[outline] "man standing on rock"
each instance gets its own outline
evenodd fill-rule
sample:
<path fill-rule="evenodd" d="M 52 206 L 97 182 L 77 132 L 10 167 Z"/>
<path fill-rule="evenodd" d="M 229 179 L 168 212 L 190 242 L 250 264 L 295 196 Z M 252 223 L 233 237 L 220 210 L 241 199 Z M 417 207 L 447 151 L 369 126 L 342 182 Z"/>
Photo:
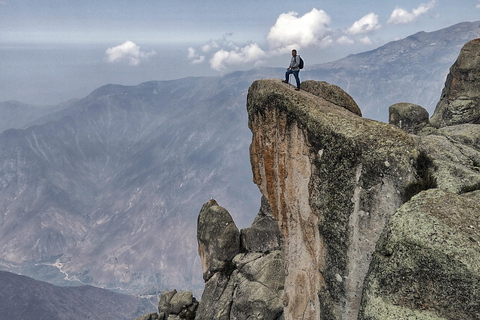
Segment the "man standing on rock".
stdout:
<path fill-rule="evenodd" d="M 295 90 L 300 90 L 300 81 L 299 77 L 300 65 L 300 56 L 297 55 L 297 52 L 294 48 L 292 51 L 292 56 L 291 60 L 290 65 L 287 69 L 285 76 L 285 80 L 281 81 L 288 84 L 289 82 L 289 76 L 293 73 L 294 76 L 296 81 L 297 87 Z"/>

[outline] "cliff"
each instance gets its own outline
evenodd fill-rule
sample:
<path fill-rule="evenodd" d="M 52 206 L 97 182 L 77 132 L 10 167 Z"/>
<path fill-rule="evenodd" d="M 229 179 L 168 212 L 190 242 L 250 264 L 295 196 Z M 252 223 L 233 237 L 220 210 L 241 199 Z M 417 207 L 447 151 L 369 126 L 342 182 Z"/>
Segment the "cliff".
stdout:
<path fill-rule="evenodd" d="M 252 132 L 250 156 L 254 180 L 263 196 L 259 214 L 250 228 L 238 230 L 227 210 L 212 199 L 203 205 L 197 222 L 197 236 L 205 283 L 205 288 L 194 319 L 284 319 L 291 320 L 376 319 L 480 319 L 480 303 L 477 297 L 480 286 L 480 200 L 480 126 L 468 116 L 455 116 L 438 108 L 430 124 L 422 106 L 404 103 L 390 107 L 391 125 L 363 118 L 353 99 L 341 89 L 323 82 L 306 81 L 299 92 L 277 80 L 257 80 L 250 86 L 247 99 L 248 125 Z M 480 67 L 477 61 L 469 70 L 452 68 L 445 87 L 456 85 L 467 74 L 476 74 Z M 461 115 L 475 114 L 480 108 L 477 102 L 480 90 L 470 89 L 468 106 L 463 105 Z M 469 41 L 460 54 L 459 61 L 465 54 L 479 56 L 480 49 Z M 456 90 L 447 98 L 453 106 L 457 100 L 464 100 L 464 94 Z M 443 119 L 439 129 L 435 119 Z"/>

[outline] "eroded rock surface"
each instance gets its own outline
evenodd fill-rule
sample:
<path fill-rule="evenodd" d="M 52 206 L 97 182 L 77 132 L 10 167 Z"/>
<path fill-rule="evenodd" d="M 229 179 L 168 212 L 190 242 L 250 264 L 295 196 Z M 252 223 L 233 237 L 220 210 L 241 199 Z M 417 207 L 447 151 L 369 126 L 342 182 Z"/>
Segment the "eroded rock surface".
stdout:
<path fill-rule="evenodd" d="M 416 319 L 458 319 L 467 320 L 480 319 L 480 301 L 477 296 L 480 285 L 480 202 L 476 199 L 472 199 L 440 189 L 431 189 L 416 196 L 400 208 L 390 220 L 379 240 L 366 282 L 359 319 L 377 320 Z"/>
<path fill-rule="evenodd" d="M 425 113 L 417 107 L 404 118 L 420 120 L 411 124 L 394 126 L 363 118 L 347 107 L 349 99 L 333 86 L 309 81 L 298 92 L 276 80 L 258 80 L 248 89 L 247 108 L 252 138 L 250 153 L 254 181 L 263 195 L 261 208 L 252 226 L 239 232 L 227 211 L 212 200 L 203 205 L 198 222 L 198 243 L 206 284 L 195 319 L 250 320 L 254 319 L 283 320 L 364 320 L 415 319 L 419 320 L 480 319 L 480 176 L 480 126 L 466 113 L 449 108 L 465 102 L 472 115 L 480 108 L 473 97 L 480 96 L 479 82 L 461 85 L 459 81 L 476 79 L 478 66 L 474 65 L 459 79 L 451 72 L 442 99 L 448 97 L 448 109 L 437 108 L 433 118 L 436 128 L 425 124 Z M 474 59 L 468 62 L 459 57 L 458 65 L 475 63 L 480 51 L 476 41 L 465 46 L 461 53 Z M 408 111 L 410 106 L 399 106 Z"/>

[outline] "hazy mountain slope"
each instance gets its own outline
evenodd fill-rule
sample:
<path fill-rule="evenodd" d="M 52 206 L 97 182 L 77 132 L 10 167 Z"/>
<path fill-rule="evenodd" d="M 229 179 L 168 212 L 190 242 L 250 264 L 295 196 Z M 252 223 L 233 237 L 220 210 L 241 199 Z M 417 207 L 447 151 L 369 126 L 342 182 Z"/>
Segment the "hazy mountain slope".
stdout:
<path fill-rule="evenodd" d="M 27 104 L 22 103 L 17 101 L 6 101 L 4 102 L 0 102 L 0 132 L 13 128 L 25 128 L 26 126 L 50 113 L 58 111 L 64 108 L 68 107 L 68 103 L 66 103 L 54 106 L 35 106 Z"/>
<path fill-rule="evenodd" d="M 143 314 L 155 311 L 155 305 L 143 299 L 115 293 L 90 286 L 68 287 L 59 287 L 23 276 L 16 275 L 12 273 L 0 271 L 0 319 L 5 320 L 37 320 L 41 319 L 56 320 L 82 319 L 101 320 L 131 320 Z"/>
<path fill-rule="evenodd" d="M 408 102 L 418 104 L 427 109 L 431 116 L 439 99 L 449 69 L 456 59 L 462 46 L 470 40 L 480 37 L 480 21 L 461 23 L 448 28 L 433 32 L 420 32 L 401 40 L 391 42 L 377 49 L 368 52 L 352 55 L 334 62 L 313 66 L 303 73 L 303 80 L 310 79 L 321 80 L 338 85 L 349 93 L 355 100 L 362 110 L 364 117 L 380 120 L 388 123 L 388 106 L 398 102 Z"/>
<path fill-rule="evenodd" d="M 214 196 L 231 210 L 241 224 L 247 225 L 258 210 L 260 197 L 251 180 L 252 175 L 248 159 L 249 135 L 244 108 L 247 86 L 228 83 L 232 78 L 200 78 L 166 82 L 151 82 L 132 87 L 108 85 L 100 88 L 68 110 L 63 111 L 61 120 L 22 130 L 8 130 L 0 135 L 0 201 L 1 205 L 0 238 L 4 268 L 55 281 L 61 281 L 63 276 L 52 279 L 52 268 L 59 267 L 72 280 L 114 288 L 140 290 L 149 285 L 193 287 L 201 284 L 199 261 L 196 252 L 196 217 L 202 203 Z M 235 82 L 244 80 L 233 78 Z"/>

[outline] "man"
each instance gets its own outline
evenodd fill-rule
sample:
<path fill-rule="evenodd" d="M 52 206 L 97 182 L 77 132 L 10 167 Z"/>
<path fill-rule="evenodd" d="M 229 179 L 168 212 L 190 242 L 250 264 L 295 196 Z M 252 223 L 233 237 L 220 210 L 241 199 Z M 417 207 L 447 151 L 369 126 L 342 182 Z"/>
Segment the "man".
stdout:
<path fill-rule="evenodd" d="M 296 81 L 297 87 L 295 90 L 300 90 L 300 85 L 299 72 L 300 70 L 299 66 L 300 62 L 300 58 L 301 57 L 297 56 L 297 52 L 294 48 L 294 50 L 292 50 L 292 56 L 291 60 L 290 65 L 287 69 L 285 76 L 285 80 L 281 81 L 288 84 L 289 82 L 289 76 L 293 73 L 294 76 Z"/>

